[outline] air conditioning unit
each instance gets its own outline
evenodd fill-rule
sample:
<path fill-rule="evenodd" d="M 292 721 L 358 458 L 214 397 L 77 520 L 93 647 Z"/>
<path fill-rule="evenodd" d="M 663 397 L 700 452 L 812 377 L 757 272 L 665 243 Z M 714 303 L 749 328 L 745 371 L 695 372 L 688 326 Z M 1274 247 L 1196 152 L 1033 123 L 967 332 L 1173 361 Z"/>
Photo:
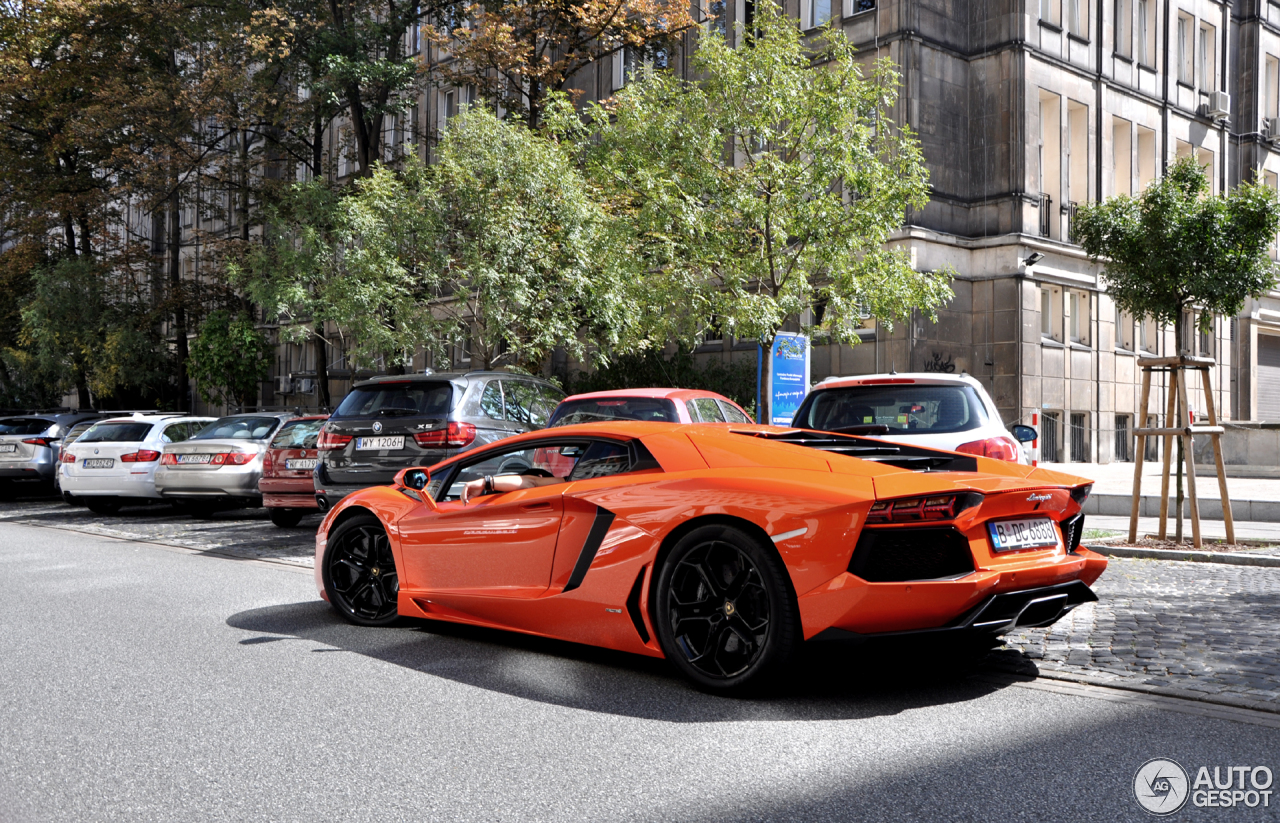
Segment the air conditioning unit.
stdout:
<path fill-rule="evenodd" d="M 294 390 L 294 382 L 291 376 L 284 375 L 277 378 L 277 394 L 291 394 Z"/>
<path fill-rule="evenodd" d="M 1272 143 L 1280 142 L 1280 118 L 1265 118 L 1263 125 L 1263 138 Z"/>
<path fill-rule="evenodd" d="M 1207 102 L 1201 104 L 1199 114 L 1214 120 L 1226 120 L 1230 114 L 1230 96 L 1227 92 L 1215 91 L 1209 93 Z"/>
<path fill-rule="evenodd" d="M 297 391 L 304 394 L 313 393 L 315 388 L 315 381 L 310 378 L 302 378 L 298 380 Z"/>

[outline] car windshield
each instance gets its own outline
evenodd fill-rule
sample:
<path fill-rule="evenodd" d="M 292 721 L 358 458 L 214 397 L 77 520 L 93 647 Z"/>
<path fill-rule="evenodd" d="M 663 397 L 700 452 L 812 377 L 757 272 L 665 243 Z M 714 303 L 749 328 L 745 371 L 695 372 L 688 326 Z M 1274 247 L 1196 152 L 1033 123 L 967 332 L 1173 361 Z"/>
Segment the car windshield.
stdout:
<path fill-rule="evenodd" d="M 449 383 L 417 382 L 397 382 L 363 386 L 353 389 L 334 412 L 333 417 L 350 417 L 373 416 L 379 417 L 419 415 L 433 417 L 447 417 L 452 396 L 452 387 Z"/>
<path fill-rule="evenodd" d="M 671 400 L 659 398 L 620 398 L 594 398 L 566 401 L 561 403 L 553 413 L 549 426 L 554 427 L 597 421 L 617 420 L 621 419 L 679 423 L 675 405 Z"/>
<path fill-rule="evenodd" d="M 139 442 L 145 439 L 152 427 L 152 423 L 126 422 L 105 422 L 97 424 L 80 437 L 77 442 L 85 443 L 98 442 Z"/>
<path fill-rule="evenodd" d="M 274 449 L 312 449 L 316 447 L 319 431 L 326 419 L 288 421 L 280 430 L 272 440 L 270 447 Z"/>
<path fill-rule="evenodd" d="M 0 420 L 0 435 L 34 435 L 42 433 L 53 425 L 52 421 L 36 418 L 9 418 Z"/>
<path fill-rule="evenodd" d="M 260 440 L 270 436 L 278 424 L 280 419 L 273 417 L 227 417 L 216 420 L 190 439 L 194 440 L 233 439 Z"/>
<path fill-rule="evenodd" d="M 967 431 L 982 426 L 986 418 L 982 403 L 972 387 L 960 385 L 894 384 L 853 386 L 815 391 L 810 400 L 806 401 L 793 423 L 798 428 L 832 431 L 867 425 L 885 425 L 891 434 L 938 434 Z"/>

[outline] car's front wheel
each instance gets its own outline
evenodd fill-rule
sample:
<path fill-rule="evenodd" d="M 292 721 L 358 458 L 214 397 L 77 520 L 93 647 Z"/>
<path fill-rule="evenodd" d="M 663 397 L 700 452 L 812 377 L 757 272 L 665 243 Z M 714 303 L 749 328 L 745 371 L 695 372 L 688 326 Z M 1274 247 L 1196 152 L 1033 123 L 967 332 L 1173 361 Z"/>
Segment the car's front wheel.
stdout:
<path fill-rule="evenodd" d="M 330 603 L 337 612 L 352 623 L 364 626 L 385 626 L 397 620 L 398 577 L 393 554 L 384 527 L 375 516 L 361 514 L 345 521 L 329 535 L 322 568 L 322 578 Z"/>
<path fill-rule="evenodd" d="M 657 635 L 667 658 L 700 688 L 723 693 L 752 691 L 770 686 L 794 655 L 802 639 L 798 609 L 783 563 L 774 551 L 743 530 L 729 525 L 709 525 L 690 532 L 677 543 L 658 571 L 655 608 Z"/>

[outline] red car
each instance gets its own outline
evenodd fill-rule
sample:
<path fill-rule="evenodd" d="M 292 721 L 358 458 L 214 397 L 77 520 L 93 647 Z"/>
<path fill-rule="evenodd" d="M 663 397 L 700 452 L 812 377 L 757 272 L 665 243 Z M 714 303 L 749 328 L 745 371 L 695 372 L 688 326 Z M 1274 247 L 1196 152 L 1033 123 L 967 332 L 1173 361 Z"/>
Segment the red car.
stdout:
<path fill-rule="evenodd" d="M 573 424 L 623 419 L 675 423 L 752 423 L 752 419 L 740 406 L 718 393 L 702 390 L 663 388 L 640 388 L 604 391 L 574 395 L 566 398 L 558 404 L 548 423 L 548 428 Z"/>
<path fill-rule="evenodd" d="M 1079 547 L 1088 480 L 982 457 L 840 434 L 744 424 L 732 427 L 620 421 L 529 432 L 424 468 L 404 469 L 393 484 L 350 494 L 326 516 L 317 533 L 315 573 L 320 594 L 345 618 L 360 625 L 386 625 L 401 615 L 494 627 L 666 658 L 701 688 L 722 692 L 750 688 L 783 674 L 800 644 L 806 640 L 904 633 L 929 633 L 985 643 L 1014 628 L 1050 625 L 1075 606 L 1097 599 L 1089 587 L 1107 567 L 1106 558 Z"/>
<path fill-rule="evenodd" d="M 263 505 L 268 508 L 273 523 L 279 527 L 290 528 L 297 526 L 305 514 L 319 510 L 315 495 L 313 473 L 318 461 L 316 446 L 320 430 L 329 415 L 317 415 L 291 419 L 283 425 L 273 438 L 264 457 L 263 474 L 259 482 L 259 489 L 263 495 Z"/>

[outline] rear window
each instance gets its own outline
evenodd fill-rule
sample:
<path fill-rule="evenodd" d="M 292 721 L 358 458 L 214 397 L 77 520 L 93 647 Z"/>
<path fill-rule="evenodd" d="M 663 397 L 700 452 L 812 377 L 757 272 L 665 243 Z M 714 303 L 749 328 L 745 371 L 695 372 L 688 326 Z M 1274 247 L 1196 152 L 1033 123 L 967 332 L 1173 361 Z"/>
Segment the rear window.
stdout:
<path fill-rule="evenodd" d="M 435 417 L 444 417 L 448 415 L 453 387 L 448 383 L 407 382 L 364 386 L 353 389 L 342 402 L 332 416 L 338 417 L 385 416 L 402 416 L 417 415 Z"/>
<path fill-rule="evenodd" d="M 153 424 L 149 423 L 125 422 L 116 423 L 99 423 L 81 436 L 77 441 L 81 443 L 102 442 L 139 442 L 144 440 L 150 432 Z"/>
<path fill-rule="evenodd" d="M 675 423 L 680 421 L 675 406 L 671 400 L 660 398 L 599 398 L 562 402 L 552 415 L 549 427 L 562 426 L 583 423 L 624 419 Z"/>
<path fill-rule="evenodd" d="M 42 433 L 53 425 L 52 421 L 36 418 L 9 418 L 0 420 L 0 435 L 34 435 Z"/>
<path fill-rule="evenodd" d="M 217 420 L 189 439 L 193 440 L 230 439 L 261 440 L 271 435 L 279 421 L 276 417 L 230 417 Z"/>
<path fill-rule="evenodd" d="M 271 441 L 270 447 L 274 449 L 312 449 L 316 447 L 319 431 L 325 422 L 324 418 L 313 420 L 291 421 L 286 423 Z"/>
<path fill-rule="evenodd" d="M 890 434 L 937 434 L 967 431 L 979 427 L 987 420 L 982 404 L 975 391 L 969 386 L 955 386 L 895 384 L 859 386 L 829 389 L 816 392 L 804 403 L 792 425 L 801 428 L 830 431 L 856 426 L 878 424 L 888 426 Z"/>

